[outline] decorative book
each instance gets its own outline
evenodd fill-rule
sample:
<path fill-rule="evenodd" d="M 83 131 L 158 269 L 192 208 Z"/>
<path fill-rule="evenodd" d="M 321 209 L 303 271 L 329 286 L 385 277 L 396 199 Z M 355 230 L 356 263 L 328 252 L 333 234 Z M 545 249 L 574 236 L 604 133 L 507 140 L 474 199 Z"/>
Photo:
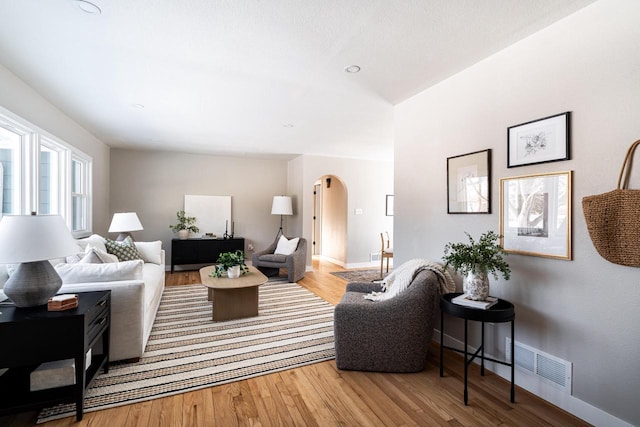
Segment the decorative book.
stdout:
<path fill-rule="evenodd" d="M 48 311 L 62 311 L 75 308 L 78 306 L 78 296 L 75 294 L 65 294 L 52 297 L 48 300 Z"/>
<path fill-rule="evenodd" d="M 453 303 L 473 308 L 484 309 L 484 310 L 488 309 L 494 305 L 498 302 L 498 298 L 489 296 L 485 301 L 477 300 L 473 300 L 468 298 L 466 294 L 462 294 L 450 300 Z"/>

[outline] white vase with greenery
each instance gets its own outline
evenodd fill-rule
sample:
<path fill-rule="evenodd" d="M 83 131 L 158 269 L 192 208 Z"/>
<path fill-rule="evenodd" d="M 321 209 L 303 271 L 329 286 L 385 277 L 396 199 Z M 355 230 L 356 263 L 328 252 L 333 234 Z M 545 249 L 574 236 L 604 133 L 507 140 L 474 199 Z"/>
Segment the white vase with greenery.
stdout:
<path fill-rule="evenodd" d="M 231 267 L 230 266 L 227 270 L 227 274 L 229 278 L 236 278 L 240 277 L 241 271 L 239 264 Z"/>
<path fill-rule="evenodd" d="M 185 240 L 189 237 L 190 232 L 197 233 L 199 232 L 199 228 L 195 225 L 196 221 L 196 217 L 186 216 L 185 210 L 179 210 L 176 214 L 178 223 L 168 227 L 178 234 L 179 239 Z"/>
<path fill-rule="evenodd" d="M 451 266 L 454 270 L 463 275 L 463 290 L 471 300 L 485 300 L 489 295 L 489 282 L 488 273 L 492 274 L 497 281 L 499 271 L 505 280 L 509 280 L 511 271 L 508 264 L 503 258 L 504 252 L 497 242 L 500 236 L 491 230 L 480 236 L 477 242 L 466 232 L 470 243 L 448 243 L 445 247 L 443 259 L 445 263 L 444 268 Z"/>
<path fill-rule="evenodd" d="M 245 263 L 244 251 L 240 250 L 233 252 L 225 252 L 220 254 L 217 261 L 214 269 L 210 274 L 211 277 L 221 278 L 225 271 L 229 278 L 237 278 L 247 273 L 249 270 Z"/>

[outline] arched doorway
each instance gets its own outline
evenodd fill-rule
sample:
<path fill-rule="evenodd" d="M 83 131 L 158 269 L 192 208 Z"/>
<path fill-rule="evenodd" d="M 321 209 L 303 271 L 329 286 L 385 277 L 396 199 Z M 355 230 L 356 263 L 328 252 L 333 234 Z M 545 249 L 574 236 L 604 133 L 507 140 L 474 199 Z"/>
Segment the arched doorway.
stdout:
<path fill-rule="evenodd" d="M 312 255 L 317 256 L 340 265 L 345 265 L 347 256 L 347 188 L 339 177 L 332 175 L 323 175 L 314 182 L 313 201 L 312 238 Z"/>

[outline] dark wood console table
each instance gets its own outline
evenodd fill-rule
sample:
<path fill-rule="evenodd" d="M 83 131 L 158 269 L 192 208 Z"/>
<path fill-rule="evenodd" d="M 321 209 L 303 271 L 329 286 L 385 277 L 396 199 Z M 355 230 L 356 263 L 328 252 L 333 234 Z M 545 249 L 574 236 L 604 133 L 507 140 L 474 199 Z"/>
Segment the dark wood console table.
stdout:
<path fill-rule="evenodd" d="M 244 238 L 218 239 L 205 239 L 201 238 L 195 239 L 180 239 L 172 238 L 171 265 L 171 272 L 174 272 L 174 266 L 184 264 L 214 264 L 217 260 L 220 254 L 226 252 L 232 252 L 238 250 L 244 250 Z"/>
<path fill-rule="evenodd" d="M 108 365 L 110 322 L 110 291 L 89 292 L 78 293 L 78 308 L 62 311 L 48 311 L 46 305 L 28 308 L 20 308 L 4 304 L 0 306 L 0 341 L 2 345 L 0 352 L 0 367 L 9 369 L 0 376 L 0 388 L 4 396 L 0 401 L 0 414 L 38 409 L 60 403 L 76 402 L 76 417 L 79 422 L 82 418 L 85 392 L 102 367 L 107 373 Z M 30 378 L 31 372 L 43 363 L 74 358 L 75 368 L 75 384 L 35 391 L 31 391 Z M 85 365 L 87 352 L 101 339 L 103 354 L 97 354 L 93 352 L 89 367 Z"/>

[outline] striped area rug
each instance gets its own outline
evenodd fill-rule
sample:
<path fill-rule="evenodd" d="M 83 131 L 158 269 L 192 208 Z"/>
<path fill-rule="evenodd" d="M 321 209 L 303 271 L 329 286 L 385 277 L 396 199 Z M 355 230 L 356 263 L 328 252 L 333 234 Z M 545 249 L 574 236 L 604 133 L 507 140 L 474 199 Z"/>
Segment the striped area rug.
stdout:
<path fill-rule="evenodd" d="M 203 285 L 169 286 L 165 288 L 154 325 L 145 352 L 139 362 L 110 365 L 109 373 L 99 375 L 87 393 L 85 400 L 85 412 L 94 411 L 138 402 L 231 382 L 327 360 L 334 358 L 333 321 L 334 307 L 316 295 L 296 284 L 278 280 L 261 285 L 259 289 L 259 316 L 223 322 L 212 322 L 212 303 L 207 301 L 207 291 Z M 39 414 L 38 423 L 75 415 L 75 404 L 67 404 L 45 409 Z"/>

